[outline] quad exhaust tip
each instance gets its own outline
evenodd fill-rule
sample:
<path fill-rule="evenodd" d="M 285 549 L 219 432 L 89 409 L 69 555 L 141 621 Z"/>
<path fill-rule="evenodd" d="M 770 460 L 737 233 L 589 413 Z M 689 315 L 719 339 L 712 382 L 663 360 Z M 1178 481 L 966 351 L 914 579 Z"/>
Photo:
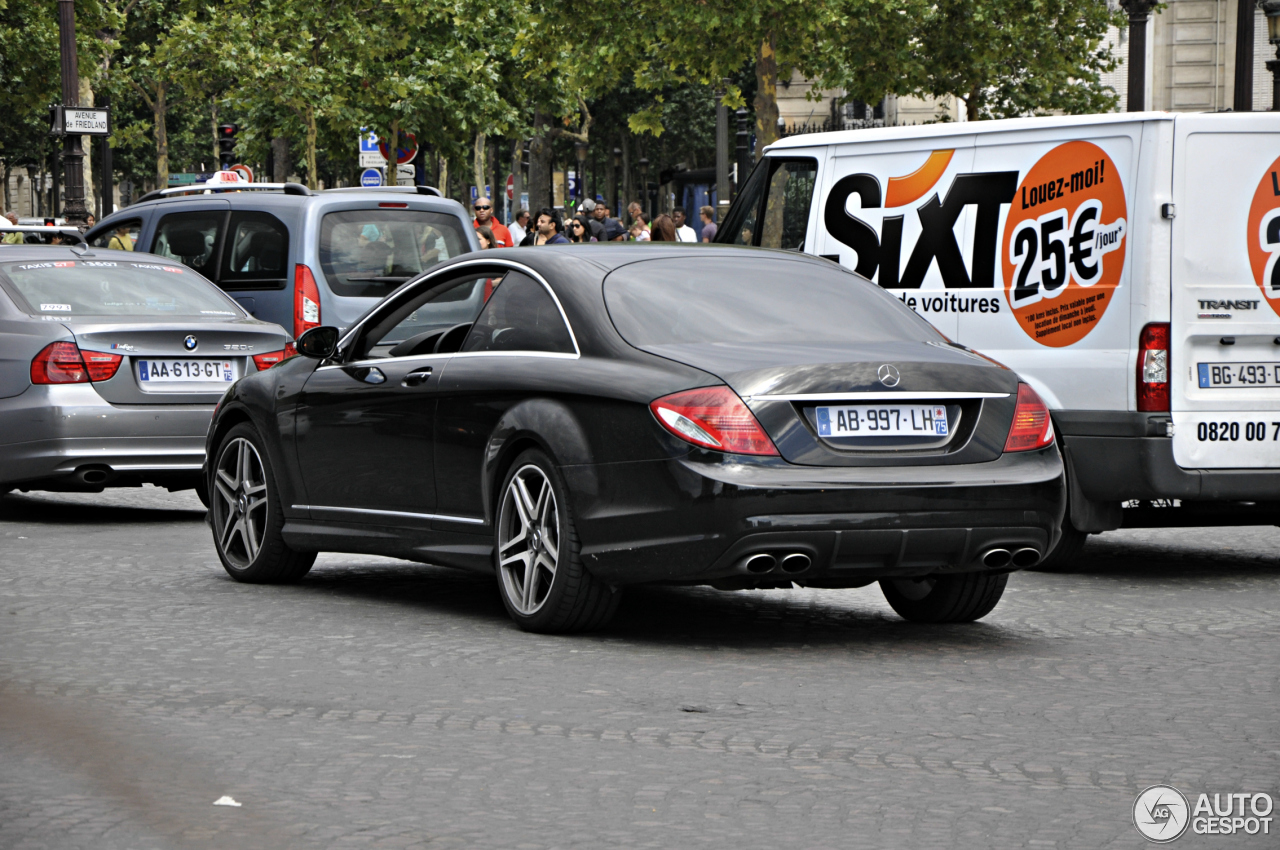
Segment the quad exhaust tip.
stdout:
<path fill-rule="evenodd" d="M 1040 552 L 1036 549 L 1028 547 L 1016 550 L 1012 555 L 1012 562 L 1016 567 L 1025 568 L 1033 566 L 1040 562 L 1042 557 Z"/>
<path fill-rule="evenodd" d="M 759 575 L 769 573 L 779 569 L 785 573 L 794 575 L 807 571 L 812 565 L 812 558 L 808 553 L 800 552 L 777 553 L 761 552 L 746 557 L 740 563 L 741 568 L 750 573 Z"/>

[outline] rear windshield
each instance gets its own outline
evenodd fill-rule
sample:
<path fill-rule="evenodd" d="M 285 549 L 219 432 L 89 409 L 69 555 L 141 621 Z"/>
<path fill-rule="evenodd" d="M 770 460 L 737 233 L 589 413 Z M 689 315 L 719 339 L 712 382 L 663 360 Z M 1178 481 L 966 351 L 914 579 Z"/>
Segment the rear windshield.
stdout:
<path fill-rule="evenodd" d="M 450 215 L 410 209 L 362 209 L 328 213 L 322 219 L 319 252 L 320 263 L 331 290 L 337 295 L 382 298 L 404 283 L 435 264 L 470 250 L 459 219 Z"/>
<path fill-rule="evenodd" d="M 84 260 L 53 261 L 0 264 L 0 280 L 22 308 L 30 314 L 53 318 L 77 316 L 210 316 L 239 317 L 243 315 L 237 306 L 200 275 L 178 264 Z"/>
<path fill-rule="evenodd" d="M 751 344 L 769 343 L 854 345 L 895 341 L 939 341 L 943 338 L 933 327 L 880 288 L 834 265 L 752 253 L 741 257 L 691 258 L 646 261 L 624 266 L 607 277 L 604 290 L 608 311 L 622 337 L 637 347 L 692 343 Z"/>

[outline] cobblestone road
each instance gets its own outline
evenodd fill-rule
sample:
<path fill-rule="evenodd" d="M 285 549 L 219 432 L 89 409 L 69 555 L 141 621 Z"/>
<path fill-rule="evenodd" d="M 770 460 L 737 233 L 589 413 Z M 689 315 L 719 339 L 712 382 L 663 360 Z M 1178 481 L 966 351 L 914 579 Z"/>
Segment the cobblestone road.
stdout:
<path fill-rule="evenodd" d="M 522 634 L 507 620 L 491 579 L 386 559 L 325 554 L 304 582 L 292 587 L 237 586 L 219 567 L 195 496 L 148 490 L 97 495 L 12 494 L 0 499 L 0 848 L 371 848 L 394 847 L 581 848 L 1141 847 L 1145 844 L 1130 822 L 1134 795 L 1149 784 L 1171 781 L 1186 793 L 1265 791 L 1280 799 L 1280 531 L 1273 528 L 1119 532 L 1092 539 L 1078 572 L 1015 575 L 997 611 L 977 625 L 911 626 L 894 617 L 877 590 L 718 592 L 707 589 L 648 589 L 630 592 L 613 627 L 602 634 L 561 638 Z M 1270 837 L 1181 838 L 1178 847 L 1280 847 L 1275 831 Z M 240 808 L 211 805 L 224 794 L 242 803 Z"/>

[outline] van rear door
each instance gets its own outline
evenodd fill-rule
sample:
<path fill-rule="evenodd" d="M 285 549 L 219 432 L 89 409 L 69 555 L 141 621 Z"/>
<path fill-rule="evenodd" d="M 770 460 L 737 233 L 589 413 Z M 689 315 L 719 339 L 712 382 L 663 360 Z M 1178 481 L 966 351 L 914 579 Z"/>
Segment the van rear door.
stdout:
<path fill-rule="evenodd" d="M 1280 264 L 1280 114 L 1245 113 L 1233 115 L 1180 115 L 1175 120 L 1172 195 L 1175 205 L 1172 212 L 1170 402 L 1174 425 L 1173 454 L 1179 467 L 1204 469 L 1280 467 Z"/>

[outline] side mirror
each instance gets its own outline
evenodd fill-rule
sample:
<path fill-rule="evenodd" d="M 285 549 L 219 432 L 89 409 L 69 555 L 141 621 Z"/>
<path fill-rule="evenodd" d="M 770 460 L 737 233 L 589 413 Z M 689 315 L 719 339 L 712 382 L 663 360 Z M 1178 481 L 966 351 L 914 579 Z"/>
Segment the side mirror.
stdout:
<path fill-rule="evenodd" d="M 295 346 L 298 354 L 315 359 L 326 359 L 332 356 L 336 351 L 340 336 L 338 328 L 325 326 L 308 329 L 296 341 Z"/>

